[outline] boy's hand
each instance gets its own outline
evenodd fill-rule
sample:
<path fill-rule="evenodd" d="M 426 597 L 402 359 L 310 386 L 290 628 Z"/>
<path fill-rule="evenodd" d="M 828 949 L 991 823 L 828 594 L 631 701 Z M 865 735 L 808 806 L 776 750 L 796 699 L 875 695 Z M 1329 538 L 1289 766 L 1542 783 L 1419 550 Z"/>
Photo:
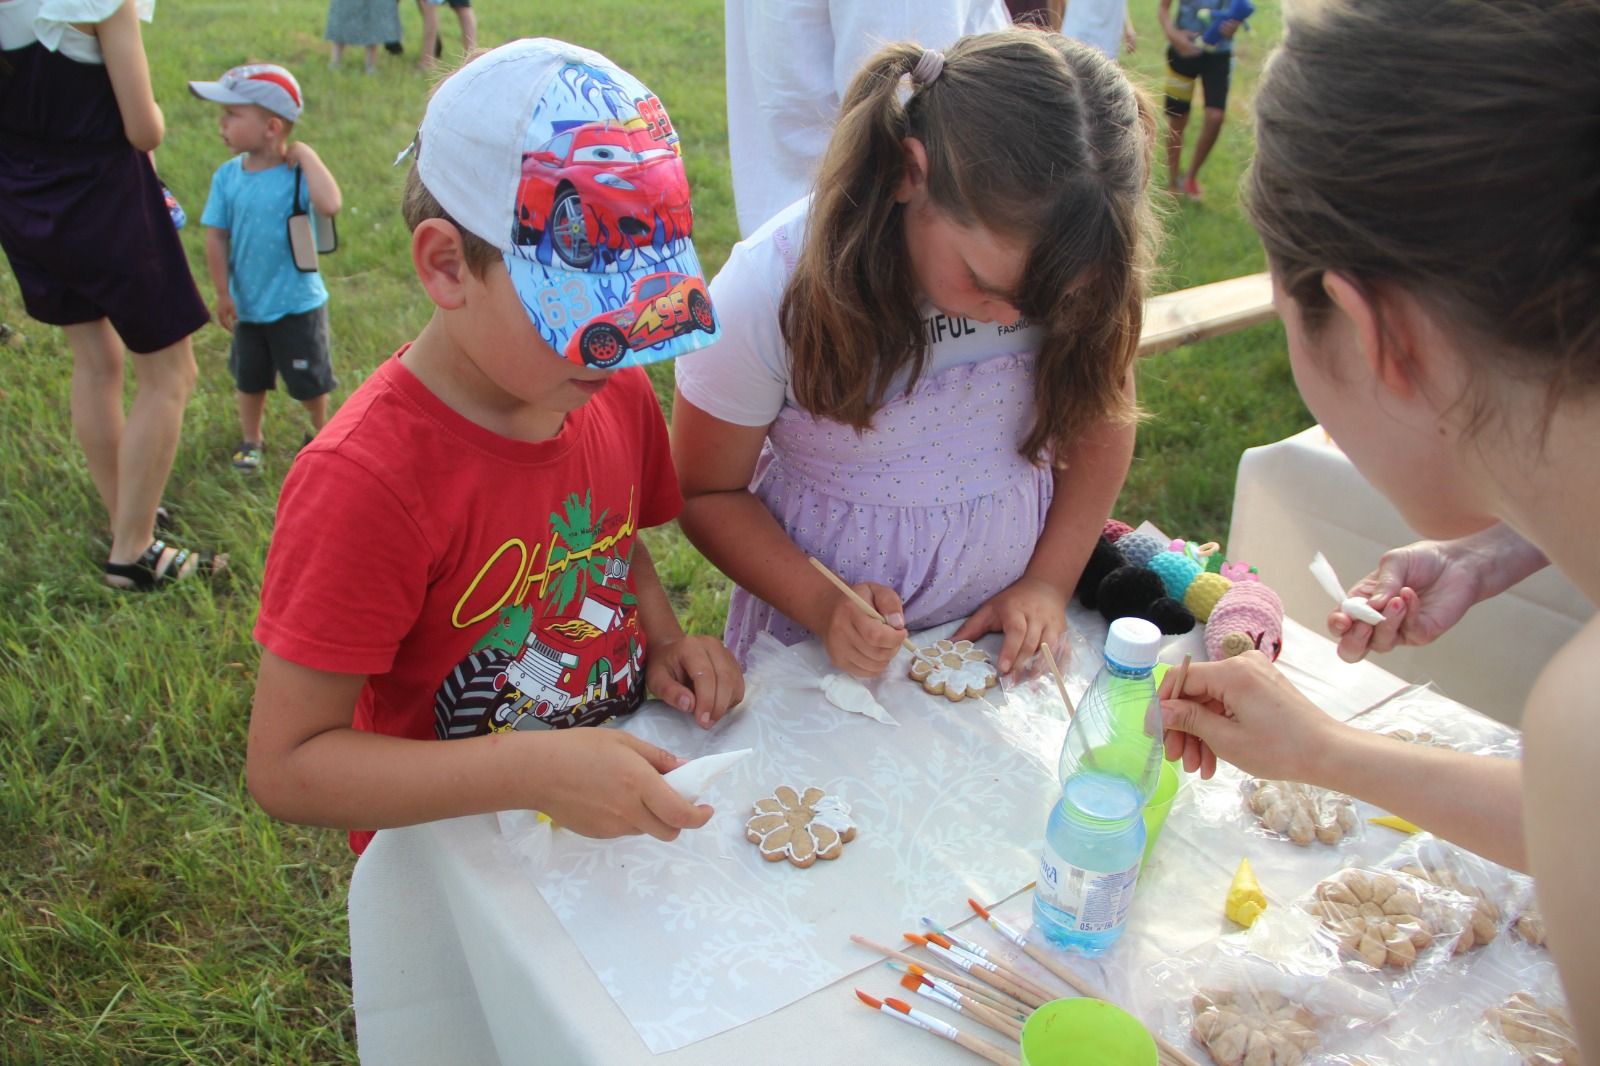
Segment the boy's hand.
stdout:
<path fill-rule="evenodd" d="M 867 678 L 880 674 L 897 653 L 903 640 L 907 639 L 902 602 L 895 591 L 878 583 L 863 582 L 852 586 L 855 592 L 874 607 L 889 623 L 879 622 L 842 594 L 837 595 L 823 638 L 826 651 L 833 664 L 853 676 Z"/>
<path fill-rule="evenodd" d="M 284 152 L 284 161 L 291 165 L 300 165 L 308 152 L 315 158 L 315 151 L 310 151 L 309 146 L 303 141 L 295 140 L 286 145 Z"/>
<path fill-rule="evenodd" d="M 223 293 L 219 293 L 215 304 L 214 313 L 218 324 L 227 331 L 233 333 L 237 322 L 237 313 L 235 304 L 230 295 Z"/>
<path fill-rule="evenodd" d="M 995 664 L 1002 675 L 1015 676 L 1024 664 L 1032 662 L 1042 644 L 1048 642 L 1054 652 L 1062 649 L 1061 639 L 1066 630 L 1066 595 L 1047 581 L 1024 576 L 982 604 L 953 634 L 952 640 L 974 640 L 990 632 L 1001 631 L 1005 637 Z"/>
<path fill-rule="evenodd" d="M 707 805 L 695 805 L 679 796 L 662 778 L 663 774 L 683 764 L 684 760 L 634 736 L 615 729 L 573 728 L 547 735 L 544 742 L 562 745 L 560 758 L 547 763 L 554 773 L 543 784 L 543 794 L 558 798 L 541 800 L 538 807 L 559 825 L 588 837 L 605 838 L 644 833 L 665 841 L 674 840 L 681 829 L 702 827 L 714 811 Z"/>
<path fill-rule="evenodd" d="M 646 676 L 649 689 L 660 699 L 693 716 L 701 728 L 709 728 L 743 698 L 744 690 L 742 671 L 731 653 L 718 639 L 702 636 L 684 636 L 665 644 L 651 644 L 647 650 Z"/>

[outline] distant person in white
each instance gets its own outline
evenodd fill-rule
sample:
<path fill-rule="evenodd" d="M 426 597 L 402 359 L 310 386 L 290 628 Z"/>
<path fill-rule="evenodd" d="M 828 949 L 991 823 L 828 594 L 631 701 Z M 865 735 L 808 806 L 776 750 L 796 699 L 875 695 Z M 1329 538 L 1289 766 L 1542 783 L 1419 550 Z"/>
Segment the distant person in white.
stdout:
<path fill-rule="evenodd" d="M 962 36 L 1005 28 L 1011 23 L 1002 0 L 725 0 L 726 80 L 729 149 L 740 236 L 748 236 L 773 215 L 809 193 L 814 174 L 838 114 L 841 98 L 861 63 L 885 43 L 908 40 L 930 48 L 944 48 Z"/>
<path fill-rule="evenodd" d="M 1061 32 L 1068 37 L 1094 47 L 1113 60 L 1117 60 L 1122 49 L 1136 51 L 1137 35 L 1127 13 L 1127 0 L 1068 0 L 1062 22 Z"/>

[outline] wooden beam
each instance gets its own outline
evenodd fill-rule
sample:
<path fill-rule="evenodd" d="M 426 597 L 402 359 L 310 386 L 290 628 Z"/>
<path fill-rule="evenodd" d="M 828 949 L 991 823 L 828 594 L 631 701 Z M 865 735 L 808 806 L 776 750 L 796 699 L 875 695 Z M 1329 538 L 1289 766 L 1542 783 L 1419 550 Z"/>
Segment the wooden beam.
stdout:
<path fill-rule="evenodd" d="M 1147 300 L 1139 350 L 1141 357 L 1239 330 L 1271 319 L 1277 315 L 1272 303 L 1272 288 L 1269 273 L 1259 273 L 1156 296 Z"/>

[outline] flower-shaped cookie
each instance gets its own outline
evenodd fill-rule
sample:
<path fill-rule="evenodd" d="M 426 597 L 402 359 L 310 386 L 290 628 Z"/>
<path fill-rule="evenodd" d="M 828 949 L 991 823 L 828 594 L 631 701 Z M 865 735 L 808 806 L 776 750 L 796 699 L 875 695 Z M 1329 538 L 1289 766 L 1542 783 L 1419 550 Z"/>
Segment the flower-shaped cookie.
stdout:
<path fill-rule="evenodd" d="M 1461 954 L 1472 948 L 1486 945 L 1495 939 L 1501 918 L 1501 910 L 1481 889 L 1445 868 L 1426 870 L 1415 864 L 1409 864 L 1400 868 L 1400 872 L 1465 896 L 1472 901 L 1473 909 L 1467 926 L 1458 938 L 1452 950 L 1452 954 Z"/>
<path fill-rule="evenodd" d="M 1219 1066 L 1299 1066 L 1305 1057 L 1319 1047 L 1316 1015 L 1275 992 L 1263 989 L 1239 993 L 1223 989 L 1201 989 L 1194 997 L 1194 1034 Z"/>
<path fill-rule="evenodd" d="M 1308 846 L 1315 840 L 1327 844 L 1336 844 L 1359 826 L 1352 799 L 1341 793 L 1333 792 L 1296 782 L 1250 779 L 1243 787 L 1246 805 L 1269 831 L 1285 835 L 1295 845 Z"/>
<path fill-rule="evenodd" d="M 997 673 L 987 653 L 968 640 L 954 641 L 941 639 L 931 645 L 919 648 L 910 665 L 909 676 L 922 684 L 927 692 L 934 695 L 943 695 L 952 702 L 957 702 L 969 696 L 978 697 L 988 688 L 997 683 Z"/>
<path fill-rule="evenodd" d="M 1418 890 L 1427 887 L 1408 876 L 1348 868 L 1315 886 L 1314 899 L 1304 906 L 1338 937 L 1340 946 L 1375 968 L 1405 969 L 1415 964 L 1418 954 L 1430 946 L 1436 938 L 1461 932 L 1442 908 L 1423 899 Z"/>
<path fill-rule="evenodd" d="M 1511 996 L 1505 1003 L 1486 1012 L 1485 1017 L 1494 1030 L 1519 1052 L 1527 1066 L 1578 1066 L 1579 1056 L 1575 1027 L 1564 1011 L 1555 1005 L 1543 1006 L 1530 993 L 1518 992 Z"/>
<path fill-rule="evenodd" d="M 785 784 L 775 790 L 774 796 L 757 801 L 754 806 L 755 813 L 746 823 L 746 837 L 758 845 L 762 857 L 768 861 L 779 861 L 786 858 L 797 867 L 808 867 L 818 859 L 832 860 L 842 855 L 843 845 L 854 838 L 856 830 L 849 818 L 849 807 L 836 797 L 828 796 L 820 788 L 809 787 L 799 792 Z"/>

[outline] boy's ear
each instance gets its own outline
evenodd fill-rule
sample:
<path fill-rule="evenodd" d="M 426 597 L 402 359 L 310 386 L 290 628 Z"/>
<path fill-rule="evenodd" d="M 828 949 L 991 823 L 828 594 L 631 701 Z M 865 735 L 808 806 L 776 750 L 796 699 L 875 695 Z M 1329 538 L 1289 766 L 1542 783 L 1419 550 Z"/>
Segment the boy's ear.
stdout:
<path fill-rule="evenodd" d="M 1393 291 L 1359 284 L 1340 272 L 1328 271 L 1323 274 L 1323 289 L 1348 323 L 1369 373 L 1388 391 L 1402 399 L 1410 399 L 1419 386 L 1421 376 L 1425 371 L 1418 361 L 1419 352 L 1410 315 L 1414 308 L 1410 302 L 1393 299 Z"/>
<path fill-rule="evenodd" d="M 459 229 L 447 220 L 434 218 L 421 221 L 412 234 L 412 256 L 414 268 L 420 282 L 436 306 L 444 310 L 458 310 L 465 302 L 465 289 L 469 272 Z"/>

